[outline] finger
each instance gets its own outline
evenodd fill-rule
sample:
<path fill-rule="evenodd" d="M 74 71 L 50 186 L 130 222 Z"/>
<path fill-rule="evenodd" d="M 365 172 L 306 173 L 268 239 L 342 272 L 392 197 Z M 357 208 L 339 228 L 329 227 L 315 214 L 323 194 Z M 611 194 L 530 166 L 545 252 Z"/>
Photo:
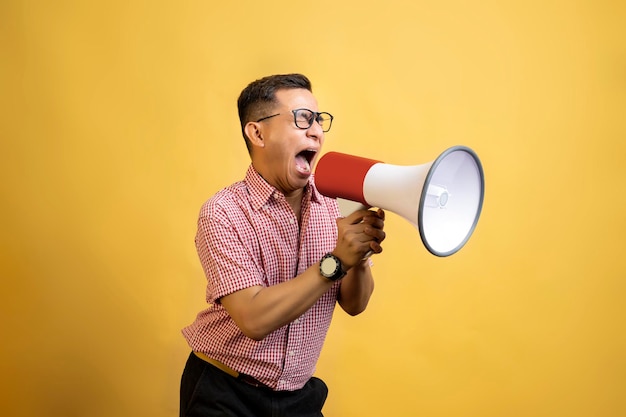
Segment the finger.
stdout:
<path fill-rule="evenodd" d="M 375 241 L 380 243 L 381 242 L 386 238 L 386 234 L 383 230 L 375 228 L 369 227 L 364 228 L 364 233 L 369 236 Z"/>
<path fill-rule="evenodd" d="M 375 241 L 371 241 L 369 246 L 372 252 L 376 253 L 377 254 L 382 252 L 383 250 L 382 246 L 377 242 Z"/>
<path fill-rule="evenodd" d="M 378 229 L 383 229 L 384 227 L 384 220 L 383 220 L 376 216 L 368 216 L 363 219 L 362 223 L 369 225 Z"/>
<path fill-rule="evenodd" d="M 350 222 L 350 224 L 356 224 L 361 223 L 364 219 L 366 217 L 374 212 L 364 209 L 362 210 L 358 210 L 352 213 L 348 216 L 347 215 L 346 220 Z"/>

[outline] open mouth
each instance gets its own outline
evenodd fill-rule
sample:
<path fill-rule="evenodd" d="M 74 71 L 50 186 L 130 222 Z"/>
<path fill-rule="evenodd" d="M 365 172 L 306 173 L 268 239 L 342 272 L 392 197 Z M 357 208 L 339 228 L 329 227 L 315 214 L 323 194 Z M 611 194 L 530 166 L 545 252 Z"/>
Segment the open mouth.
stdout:
<path fill-rule="evenodd" d="M 306 149 L 296 154 L 296 167 L 299 172 L 305 174 L 311 174 L 311 165 L 314 158 L 318 151 L 311 149 Z"/>

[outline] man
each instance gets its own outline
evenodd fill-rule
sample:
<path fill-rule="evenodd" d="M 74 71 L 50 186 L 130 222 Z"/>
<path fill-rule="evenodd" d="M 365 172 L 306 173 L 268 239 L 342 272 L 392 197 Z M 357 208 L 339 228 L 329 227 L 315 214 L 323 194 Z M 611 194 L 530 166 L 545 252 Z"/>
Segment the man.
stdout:
<path fill-rule="evenodd" d="M 240 122 L 251 160 L 245 179 L 220 191 L 203 205 L 199 215 L 196 247 L 208 282 L 206 295 L 209 305 L 183 333 L 192 350 L 183 373 L 181 384 L 181 416 L 320 416 L 327 394 L 327 386 L 313 374 L 337 302 L 350 315 L 360 314 L 366 308 L 374 287 L 367 253 L 381 253 L 380 243 L 385 239 L 383 211 L 361 210 L 341 219 L 336 201 L 322 196 L 315 188 L 312 169 L 333 119 L 329 113 L 319 112 L 308 78 L 299 74 L 269 76 L 253 82 L 243 90 L 238 100 Z"/>

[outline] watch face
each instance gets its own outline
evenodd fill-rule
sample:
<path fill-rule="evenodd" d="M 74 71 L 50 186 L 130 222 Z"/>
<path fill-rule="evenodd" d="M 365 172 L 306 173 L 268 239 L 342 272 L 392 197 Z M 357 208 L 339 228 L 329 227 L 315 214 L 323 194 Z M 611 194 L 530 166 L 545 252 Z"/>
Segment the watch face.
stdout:
<path fill-rule="evenodd" d="M 329 257 L 323 260 L 320 266 L 321 268 L 322 273 L 326 276 L 332 276 L 335 272 L 337 269 L 338 264 L 337 263 L 335 259 Z"/>

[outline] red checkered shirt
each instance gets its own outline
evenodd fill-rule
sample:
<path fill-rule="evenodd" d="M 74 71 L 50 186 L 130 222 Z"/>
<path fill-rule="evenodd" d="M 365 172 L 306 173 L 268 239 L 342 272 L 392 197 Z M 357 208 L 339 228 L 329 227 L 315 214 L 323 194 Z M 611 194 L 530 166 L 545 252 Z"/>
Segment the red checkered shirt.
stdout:
<path fill-rule="evenodd" d="M 320 260 L 324 254 L 334 249 L 337 237 L 336 220 L 340 215 L 336 201 L 323 196 L 315 189 L 312 176 L 306 188 L 302 203 L 301 226 L 283 194 L 269 184 L 250 166 L 244 179 L 220 191 L 203 205 L 199 215 L 196 246 L 208 282 L 206 296 L 209 307 L 198 314 L 196 320 L 182 331 L 191 348 L 219 361 L 242 373 L 250 375 L 275 390 L 293 390 L 301 388 L 313 374 L 330 324 L 337 298 L 339 281 L 303 315 L 289 324 L 273 332 L 259 342 L 245 336 L 219 302 L 220 297 L 253 286 L 272 286 L 292 279 Z"/>

